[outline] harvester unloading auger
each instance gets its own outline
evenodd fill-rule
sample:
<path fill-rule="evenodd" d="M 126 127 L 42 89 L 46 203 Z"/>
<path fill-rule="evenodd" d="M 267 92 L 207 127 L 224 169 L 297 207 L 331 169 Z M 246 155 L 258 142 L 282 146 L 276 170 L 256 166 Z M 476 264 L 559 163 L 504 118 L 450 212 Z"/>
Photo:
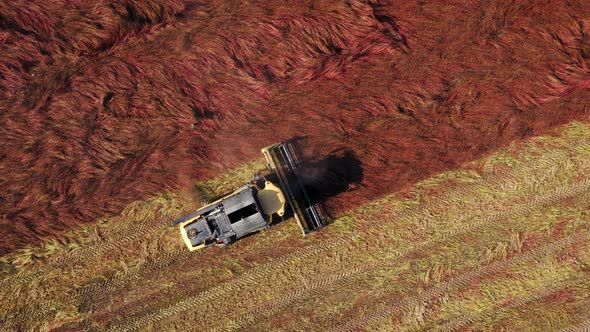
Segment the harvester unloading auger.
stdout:
<path fill-rule="evenodd" d="M 313 202 L 298 174 L 302 168 L 292 143 L 288 141 L 269 146 L 261 150 L 266 159 L 268 169 L 271 173 L 268 177 L 276 181 L 271 181 L 264 177 L 254 180 L 231 193 L 205 206 L 193 213 L 173 221 L 171 225 L 179 225 L 181 235 L 190 251 L 194 251 L 212 245 L 227 245 L 242 237 L 270 226 L 275 214 L 281 218 L 290 211 L 305 235 L 325 225 L 327 220 L 319 204 Z"/>

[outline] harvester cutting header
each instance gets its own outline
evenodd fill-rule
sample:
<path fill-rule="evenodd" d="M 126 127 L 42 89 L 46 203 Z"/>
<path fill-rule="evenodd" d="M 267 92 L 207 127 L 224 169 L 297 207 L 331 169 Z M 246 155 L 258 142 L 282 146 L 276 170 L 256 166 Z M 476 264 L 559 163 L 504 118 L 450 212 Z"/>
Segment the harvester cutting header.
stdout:
<path fill-rule="evenodd" d="M 287 213 L 292 214 L 305 235 L 325 225 L 327 221 L 319 204 L 312 202 L 299 175 L 301 166 L 292 142 L 286 141 L 269 146 L 261 150 L 266 159 L 268 169 L 270 174 L 257 178 L 231 193 L 201 208 L 195 212 L 173 221 L 171 225 L 179 225 L 181 235 L 190 251 L 194 251 L 212 245 L 227 245 L 244 236 L 268 227 L 272 224 L 274 214 L 282 218 Z"/>

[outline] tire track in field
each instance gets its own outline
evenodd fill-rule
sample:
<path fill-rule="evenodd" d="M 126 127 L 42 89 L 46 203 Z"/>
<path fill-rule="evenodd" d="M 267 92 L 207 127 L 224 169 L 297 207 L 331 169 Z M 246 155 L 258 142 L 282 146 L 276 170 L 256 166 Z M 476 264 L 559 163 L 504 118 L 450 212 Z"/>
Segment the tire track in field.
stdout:
<path fill-rule="evenodd" d="M 450 291 L 469 286 L 476 279 L 500 272 L 513 265 L 533 263 L 538 259 L 558 252 L 570 246 L 574 241 L 579 240 L 590 233 L 589 231 L 585 230 L 583 232 L 555 241 L 550 242 L 533 249 L 525 253 L 514 256 L 507 260 L 501 261 L 497 261 L 485 266 L 478 267 L 466 273 L 447 281 L 443 282 L 421 294 L 413 297 L 387 303 L 387 307 L 369 314 L 362 319 L 352 319 L 337 327 L 332 331 L 352 331 L 361 329 L 374 322 L 384 318 L 403 311 L 421 303 L 429 302 L 444 295 Z"/>
<path fill-rule="evenodd" d="M 150 323 L 162 320 L 183 311 L 190 309 L 228 294 L 273 272 L 291 263 L 311 257 L 324 251 L 352 241 L 351 235 L 334 238 L 329 242 L 323 242 L 318 245 L 313 245 L 250 270 L 239 276 L 220 285 L 166 307 L 136 318 L 111 326 L 110 330 L 133 330 Z M 481 185 L 502 183 L 502 179 L 510 178 L 515 176 L 516 170 L 510 169 L 504 174 L 481 178 L 460 193 L 452 192 L 441 197 L 447 198 L 452 197 L 449 203 L 462 197 L 466 198 L 476 192 Z M 537 160 L 537 164 L 542 163 L 557 166 L 564 158 L 565 152 L 558 150 L 560 152 L 550 158 Z M 399 219 L 423 217 L 422 219 L 433 218 L 429 215 L 423 216 L 412 209 L 400 212 Z M 426 203 L 418 210 L 425 212 L 432 204 Z M 384 224 L 368 224 L 366 229 L 377 228 Z M 589 181 L 583 181 L 577 184 L 587 186 Z M 443 205 L 441 198 L 437 205 Z M 390 213 L 383 217 L 392 217 Z M 582 146 L 590 146 L 587 142 Z M 561 187 L 564 192 L 567 188 Z"/>
<path fill-rule="evenodd" d="M 109 328 L 109 331 L 128 330 L 133 330 L 154 321 L 159 321 L 173 315 L 213 300 L 236 290 L 246 285 L 254 282 L 264 277 L 268 274 L 285 266 L 307 258 L 312 257 L 322 252 L 343 244 L 352 240 L 351 238 L 340 237 L 328 242 L 320 242 L 324 245 L 313 245 L 278 258 L 273 260 L 258 267 L 251 269 L 235 278 L 200 293 L 187 299 L 182 300 L 162 309 L 156 311 L 141 317 L 136 318 L 119 325 Z"/>
<path fill-rule="evenodd" d="M 516 215 L 520 215 L 525 214 L 539 207 L 546 206 L 561 199 L 570 197 L 590 188 L 590 180 L 581 186 L 572 186 L 572 190 L 564 197 L 558 191 L 557 198 L 551 196 L 543 198 L 538 205 L 521 204 L 515 208 L 510 206 L 508 211 L 499 212 L 470 224 L 464 225 L 458 230 L 452 230 L 444 234 L 439 238 L 424 242 L 396 253 L 391 261 L 370 264 L 347 271 L 331 277 L 308 284 L 301 288 L 275 301 L 271 301 L 240 317 L 227 322 L 223 327 L 211 330 L 213 331 L 224 330 L 234 330 L 244 328 L 260 319 L 279 312 L 295 302 L 312 296 L 319 295 L 324 288 L 335 286 L 340 286 L 380 268 L 385 268 L 398 265 L 404 259 L 414 253 L 420 252 L 433 242 L 444 242 L 452 239 L 456 239 L 465 233 L 485 230 L 486 226 L 498 220 L 512 218 Z"/>
<path fill-rule="evenodd" d="M 86 261 L 90 258 L 99 256 L 110 250 L 120 248 L 129 243 L 143 237 L 146 232 L 151 232 L 156 230 L 164 225 L 168 225 L 168 223 L 162 223 L 163 218 L 160 214 L 151 218 L 146 222 L 134 222 L 129 225 L 138 225 L 130 229 L 126 229 L 123 237 L 115 239 L 109 239 L 105 242 L 99 242 L 91 246 L 76 248 L 70 251 L 65 252 L 63 256 L 58 257 L 48 262 L 43 266 L 36 266 L 32 271 L 22 275 L 15 275 L 0 281 L 0 290 L 4 291 L 9 288 L 13 288 L 17 284 L 26 284 L 43 275 L 47 269 L 61 269 L 65 266 Z M 172 214 L 165 219 L 174 220 L 188 213 L 184 211 Z"/>
<path fill-rule="evenodd" d="M 576 325 L 568 327 L 560 331 L 561 332 L 590 332 L 590 319 L 588 319 Z"/>
<path fill-rule="evenodd" d="M 97 304 L 88 301 L 94 298 L 100 293 L 111 292 L 116 290 L 135 279 L 139 278 L 167 267 L 175 263 L 192 257 L 195 253 L 190 252 L 184 248 L 166 254 L 159 259 L 151 259 L 140 266 L 135 273 L 123 274 L 116 274 L 110 278 L 75 289 L 73 292 L 65 294 L 44 304 L 40 310 L 26 311 L 27 318 L 35 317 L 39 319 L 47 317 L 51 312 L 59 310 L 60 306 L 76 303 L 78 305 L 87 304 L 92 306 Z"/>
<path fill-rule="evenodd" d="M 500 313 L 506 312 L 513 309 L 519 308 L 535 301 L 538 301 L 558 291 L 575 286 L 584 282 L 584 278 L 577 278 L 569 279 L 566 278 L 554 281 L 559 284 L 553 283 L 547 288 L 538 290 L 504 306 L 496 306 L 490 311 L 483 312 L 462 316 L 443 325 L 435 327 L 432 331 L 455 331 L 468 324 L 471 324 L 484 318 Z"/>
<path fill-rule="evenodd" d="M 349 242 L 355 241 L 349 236 L 340 236 L 327 241 L 322 242 L 318 244 L 311 244 L 304 248 L 275 259 L 260 266 L 247 271 L 246 272 L 211 289 L 201 292 L 193 297 L 196 299 L 191 302 L 189 298 L 190 307 L 196 306 L 205 302 L 222 296 L 249 283 L 256 281 L 268 274 L 278 270 L 282 267 L 299 261 L 303 259 L 309 258 L 328 250 Z M 405 211 L 401 213 L 405 215 L 400 218 L 407 218 L 413 216 L 422 216 L 414 211 Z M 376 228 L 381 225 L 369 224 L 367 228 Z M 473 190 L 463 194 L 466 197 L 477 189 L 473 188 Z M 457 195 L 452 195 L 453 199 L 457 199 Z M 390 213 L 387 217 L 393 217 Z M 204 295 L 207 299 L 201 299 Z"/>
<path fill-rule="evenodd" d="M 160 257 L 156 260 L 150 260 L 145 266 L 141 266 L 136 273 L 117 275 L 111 278 L 76 290 L 73 296 L 78 296 L 78 302 L 88 301 L 93 298 L 99 293 L 106 291 L 113 291 L 133 280 L 158 271 L 180 261 L 183 261 L 187 259 L 196 259 L 197 255 L 202 255 L 208 252 L 208 248 L 205 248 L 196 252 L 190 252 L 185 247 L 166 254 L 165 256 Z M 92 318 L 87 318 L 76 325 L 82 326 Z M 91 302 L 90 304 L 94 305 L 96 304 Z"/>
<path fill-rule="evenodd" d="M 114 289 L 132 280 L 134 273 L 130 274 L 118 274 L 108 279 L 78 288 L 57 298 L 51 299 L 40 306 L 34 306 L 29 310 L 22 310 L 16 316 L 17 323 L 29 321 L 33 318 L 38 321 L 46 318 L 52 312 L 57 311 L 65 304 L 70 304 L 77 299 L 80 303 L 94 297 L 98 292 L 103 292 L 105 287 L 108 289 Z M 137 223 L 140 227 L 136 228 L 136 232 L 130 235 L 126 235 L 122 242 L 110 241 L 101 246 L 94 252 L 94 256 L 98 256 L 101 253 L 114 249 L 137 239 L 142 235 L 141 232 L 157 230 L 159 226 L 166 225 L 162 223 L 162 218 L 155 217 L 150 219 L 150 223 Z M 138 269 L 138 276 L 145 275 L 150 272 L 154 272 L 177 261 L 176 256 L 184 258 L 189 257 L 188 251 L 179 249 L 164 256 L 164 260 L 151 260 L 146 263 L 145 268 Z M 69 252 L 68 255 L 50 263 L 50 266 L 61 262 L 65 264 L 72 263 L 82 259 L 83 253 L 78 252 L 76 255 L 70 257 Z M 47 271 L 40 269 L 33 273 L 26 275 L 24 279 L 16 280 L 12 281 L 15 285 L 30 282 Z M 172 218 L 178 218 L 187 213 L 179 212 L 170 216 Z M 86 247 L 92 253 L 93 247 Z"/>

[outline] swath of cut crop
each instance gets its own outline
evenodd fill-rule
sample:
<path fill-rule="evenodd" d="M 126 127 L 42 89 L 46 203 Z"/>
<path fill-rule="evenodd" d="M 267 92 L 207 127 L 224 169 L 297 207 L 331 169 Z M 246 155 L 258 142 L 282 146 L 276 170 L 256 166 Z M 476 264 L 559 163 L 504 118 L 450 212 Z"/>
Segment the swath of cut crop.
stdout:
<path fill-rule="evenodd" d="M 334 329 L 334 331 L 347 331 L 356 330 L 365 326 L 373 321 L 392 315 L 402 309 L 433 298 L 439 297 L 445 293 L 448 289 L 456 289 L 467 286 L 475 279 L 480 277 L 498 272 L 514 264 L 527 263 L 534 262 L 537 258 L 552 254 L 570 245 L 575 240 L 581 239 L 588 235 L 588 231 L 584 231 L 583 233 L 577 234 L 571 237 L 548 243 L 540 247 L 505 261 L 492 263 L 491 265 L 477 268 L 462 275 L 452 279 L 440 286 L 429 290 L 414 298 L 407 298 L 399 301 L 402 306 L 397 306 L 389 305 L 386 309 L 368 314 L 364 319 L 357 321 L 355 320 L 346 322 Z"/>
<path fill-rule="evenodd" d="M 365 275 L 369 274 L 378 269 L 396 266 L 402 263 L 404 259 L 414 254 L 427 251 L 426 249 L 430 244 L 430 240 L 415 246 L 406 248 L 398 252 L 386 262 L 381 262 L 368 264 L 348 270 L 344 271 L 340 274 L 334 275 L 305 285 L 273 302 L 269 302 L 237 318 L 225 323 L 223 327 L 212 330 L 229 330 L 242 329 L 264 317 L 269 317 L 290 306 L 311 296 L 319 297 L 326 288 L 335 289 L 342 287 L 347 287 L 346 284 Z M 502 220 L 510 221 L 515 214 L 523 214 L 541 207 L 538 205 L 527 205 L 524 210 L 519 206 L 511 206 L 508 213 L 497 213 L 491 216 L 480 219 L 476 219 L 474 223 L 462 224 L 461 230 L 453 230 L 443 233 L 440 239 L 433 239 L 437 242 L 444 242 L 454 240 L 458 240 L 467 233 L 478 233 L 486 230 L 487 226 Z M 403 303 L 391 302 L 388 307 L 397 308 L 404 308 Z M 585 196 L 575 190 L 568 193 L 567 197 L 576 197 L 580 195 L 585 198 Z M 541 206 L 556 202 L 560 198 L 553 198 L 540 205 Z"/>
<path fill-rule="evenodd" d="M 486 316 L 490 316 L 527 305 L 527 304 L 541 300 L 546 297 L 547 297 L 556 292 L 576 285 L 584 281 L 579 279 L 569 279 L 565 278 L 562 280 L 556 280 L 555 283 L 546 288 L 534 292 L 525 297 L 524 297 L 512 302 L 508 305 L 500 306 L 496 308 L 491 313 L 490 311 L 464 316 L 440 326 L 436 327 L 433 331 L 455 331 L 466 325 L 474 322 Z"/>

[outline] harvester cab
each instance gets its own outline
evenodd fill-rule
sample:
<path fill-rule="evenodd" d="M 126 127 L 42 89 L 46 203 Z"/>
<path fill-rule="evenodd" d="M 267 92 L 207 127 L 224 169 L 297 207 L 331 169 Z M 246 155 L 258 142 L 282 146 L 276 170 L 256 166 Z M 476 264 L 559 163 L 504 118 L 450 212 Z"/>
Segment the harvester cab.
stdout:
<path fill-rule="evenodd" d="M 293 214 L 304 235 L 325 225 L 327 220 L 320 206 L 312 201 L 299 175 L 301 166 L 292 142 L 286 141 L 266 147 L 261 150 L 265 157 L 272 182 L 264 177 L 257 176 L 252 182 L 186 216 L 173 221 L 171 225 L 178 225 L 183 239 L 189 250 L 194 251 L 212 245 L 226 245 L 249 234 L 268 227 L 272 224 L 274 214 L 282 218 L 287 211 Z"/>

